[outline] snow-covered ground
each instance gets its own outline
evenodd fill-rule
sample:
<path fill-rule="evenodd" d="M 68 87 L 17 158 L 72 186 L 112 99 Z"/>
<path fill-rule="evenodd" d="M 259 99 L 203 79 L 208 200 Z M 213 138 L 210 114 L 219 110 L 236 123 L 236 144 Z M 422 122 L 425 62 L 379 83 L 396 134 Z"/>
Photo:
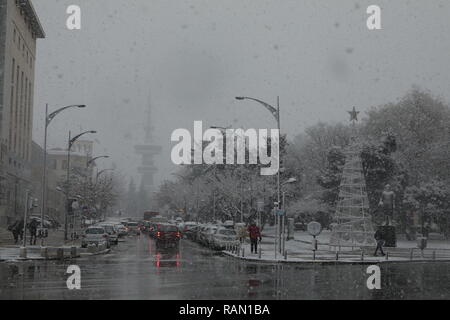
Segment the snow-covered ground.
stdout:
<path fill-rule="evenodd" d="M 261 254 L 252 254 L 248 241 L 244 244 L 238 254 L 231 252 L 224 252 L 228 255 L 248 260 L 265 261 L 301 262 L 322 263 L 327 262 L 334 263 L 338 262 L 345 263 L 395 262 L 446 260 L 450 261 L 450 241 L 438 240 L 430 240 L 427 247 L 423 253 L 418 249 L 416 241 L 398 240 L 396 248 L 383 248 L 387 256 L 373 256 L 374 248 L 346 248 L 337 253 L 335 248 L 328 245 L 331 233 L 327 230 L 323 231 L 317 238 L 319 245 L 314 257 L 311 242 L 313 238 L 307 232 L 299 231 L 294 232 L 294 239 L 286 241 L 284 249 L 287 253 L 286 258 L 282 250 L 275 250 L 275 229 L 272 227 L 266 227 L 262 234 L 263 238 L 260 244 L 261 250 Z"/>

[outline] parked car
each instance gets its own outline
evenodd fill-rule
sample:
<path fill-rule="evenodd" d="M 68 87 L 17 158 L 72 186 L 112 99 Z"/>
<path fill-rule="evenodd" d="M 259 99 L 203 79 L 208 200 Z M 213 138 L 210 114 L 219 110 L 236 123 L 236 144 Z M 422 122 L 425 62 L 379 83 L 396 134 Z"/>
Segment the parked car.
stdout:
<path fill-rule="evenodd" d="M 115 227 L 117 234 L 118 232 L 119 237 L 123 237 L 127 235 L 128 235 L 128 231 L 126 227 L 122 224 L 115 224 L 114 227 Z"/>
<path fill-rule="evenodd" d="M 218 228 L 218 226 L 214 225 L 208 225 L 201 233 L 201 243 L 206 246 L 211 246 L 212 244 L 213 239 L 213 235 L 216 231 Z"/>
<path fill-rule="evenodd" d="M 208 224 L 202 224 L 198 226 L 197 232 L 196 241 L 201 244 L 203 244 L 205 243 L 204 238 L 205 238 L 205 234 L 206 230 L 209 226 Z"/>
<path fill-rule="evenodd" d="M 234 229 L 235 224 L 234 221 L 230 220 L 225 221 L 222 225 L 225 228 L 229 228 Z"/>
<path fill-rule="evenodd" d="M 297 231 L 306 231 L 307 229 L 307 224 L 303 222 L 295 222 L 294 225 L 294 230 Z"/>
<path fill-rule="evenodd" d="M 233 229 L 221 227 L 222 228 L 218 228 L 212 236 L 212 240 L 211 245 L 212 248 L 221 250 L 225 249 L 227 245 L 239 245 L 239 240 L 237 239 L 237 235 L 235 231 Z"/>
<path fill-rule="evenodd" d="M 108 234 L 108 236 L 110 244 L 117 245 L 118 245 L 118 243 L 119 235 L 114 226 L 114 224 L 108 223 L 102 223 L 98 225 L 104 228 Z"/>
<path fill-rule="evenodd" d="M 164 246 L 166 247 L 170 245 L 171 246 L 178 246 L 181 238 L 181 233 L 176 225 L 166 224 L 158 224 L 157 226 L 156 237 L 156 246 L 159 247 Z"/>
<path fill-rule="evenodd" d="M 184 237 L 191 240 L 195 240 L 197 233 L 198 226 L 197 223 L 193 222 L 187 222 L 184 224 L 184 228 L 182 229 L 182 233 L 183 237 Z"/>
<path fill-rule="evenodd" d="M 86 229 L 84 235 L 82 235 L 82 240 L 81 244 L 82 248 L 86 248 L 89 244 L 94 244 L 98 246 L 98 245 L 105 242 L 108 248 L 110 247 L 109 237 L 108 233 L 104 227 L 102 226 L 91 226 Z"/>

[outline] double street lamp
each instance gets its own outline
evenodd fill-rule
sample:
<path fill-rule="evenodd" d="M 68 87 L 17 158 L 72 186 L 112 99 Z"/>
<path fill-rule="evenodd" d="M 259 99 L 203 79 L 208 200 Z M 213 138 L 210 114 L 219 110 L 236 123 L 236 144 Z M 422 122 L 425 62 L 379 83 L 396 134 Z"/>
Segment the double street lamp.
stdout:
<path fill-rule="evenodd" d="M 259 99 L 248 97 L 242 96 L 238 96 L 240 97 L 236 97 L 236 100 L 249 100 L 254 101 L 260 104 L 266 108 L 270 112 L 277 122 L 278 132 L 279 130 L 279 137 L 281 141 L 281 132 L 280 109 L 280 104 L 279 95 L 277 98 L 277 106 L 276 108 L 269 104 Z M 278 161 L 277 184 L 277 209 L 280 209 L 281 194 L 280 177 L 280 158 L 278 155 Z M 276 226 L 275 249 L 275 259 L 276 257 L 276 243 L 279 231 L 279 222 L 280 218 L 277 214 Z"/>
<path fill-rule="evenodd" d="M 66 201 L 67 205 L 64 222 L 65 226 L 64 231 L 64 240 L 68 240 L 67 236 L 68 224 L 68 217 L 70 201 L 70 163 L 71 149 L 74 143 L 81 137 L 86 134 L 94 134 L 98 131 L 94 131 L 90 130 L 92 131 L 87 131 L 83 132 L 72 138 L 71 136 L 71 132 L 69 131 L 68 147 L 67 152 L 67 171 L 66 192 Z"/>
<path fill-rule="evenodd" d="M 71 105 L 60 108 L 48 115 L 48 104 L 46 104 L 45 119 L 44 132 L 45 130 L 44 137 L 44 144 L 43 161 L 42 184 L 41 219 L 41 231 L 44 227 L 44 214 L 46 210 L 46 188 L 47 156 L 47 137 L 48 127 L 52 120 L 61 112 L 67 109 L 72 108 L 85 108 L 87 105 Z M 44 244 L 44 237 L 41 237 L 41 246 L 45 245 Z"/>
<path fill-rule="evenodd" d="M 109 156 L 105 155 L 101 156 L 99 156 L 91 159 L 87 161 L 86 166 L 86 168 L 90 168 L 88 167 L 97 160 L 103 158 L 109 158 Z"/>

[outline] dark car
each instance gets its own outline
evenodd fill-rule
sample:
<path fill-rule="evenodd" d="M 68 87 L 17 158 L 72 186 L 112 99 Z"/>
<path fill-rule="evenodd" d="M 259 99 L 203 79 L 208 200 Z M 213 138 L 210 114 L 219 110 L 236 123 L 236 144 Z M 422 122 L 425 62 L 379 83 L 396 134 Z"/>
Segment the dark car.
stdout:
<path fill-rule="evenodd" d="M 164 224 L 158 224 L 156 228 L 156 246 L 158 247 L 165 246 L 163 247 L 172 246 L 178 246 L 181 238 L 181 233 L 176 225 Z"/>
<path fill-rule="evenodd" d="M 303 222 L 295 222 L 294 225 L 294 230 L 297 231 L 306 231 L 307 229 L 307 224 Z"/>
<path fill-rule="evenodd" d="M 141 232 L 146 233 L 148 234 L 150 230 L 150 225 L 152 224 L 148 221 L 143 221 L 140 227 Z"/>
<path fill-rule="evenodd" d="M 148 228 L 148 235 L 153 238 L 156 238 L 158 227 L 159 223 L 150 223 L 150 224 Z"/>

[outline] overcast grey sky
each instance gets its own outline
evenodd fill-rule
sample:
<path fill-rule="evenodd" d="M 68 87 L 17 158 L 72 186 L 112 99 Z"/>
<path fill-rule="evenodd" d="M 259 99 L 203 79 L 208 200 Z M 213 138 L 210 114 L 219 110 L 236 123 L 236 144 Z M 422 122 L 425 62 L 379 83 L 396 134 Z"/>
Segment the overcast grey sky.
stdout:
<path fill-rule="evenodd" d="M 318 121 L 334 122 L 348 120 L 347 110 L 354 106 L 363 111 L 373 106 L 397 100 L 414 85 L 422 87 L 450 102 L 450 2 L 433 0 L 360 1 L 334 0 L 199 0 L 195 1 L 139 0 L 40 0 L 33 1 L 48 38 L 38 41 L 35 107 L 34 140 L 42 143 L 45 103 L 49 102 L 51 110 L 59 106 L 74 103 L 86 103 L 89 109 L 70 111 L 58 117 L 49 130 L 49 145 L 60 146 L 67 140 L 68 131 L 98 129 L 95 154 L 108 153 L 114 160 L 102 160 L 101 166 L 108 167 L 114 161 L 124 173 L 135 176 L 139 158 L 134 154 L 133 145 L 142 143 L 146 104 L 151 94 L 156 138 L 164 148 L 164 152 L 156 161 L 161 170 L 158 179 L 168 177 L 173 169 L 170 159 L 170 133 L 178 127 L 192 130 L 194 120 L 203 120 L 206 125 L 263 128 L 274 127 L 274 119 L 257 104 L 234 101 L 236 95 L 254 96 L 275 104 L 277 95 L 281 96 L 282 130 L 292 137 Z M 382 7 L 382 30 L 369 31 L 366 26 L 366 9 L 371 3 Z M 66 30 L 66 8 L 74 3 L 82 8 L 82 30 Z"/>

